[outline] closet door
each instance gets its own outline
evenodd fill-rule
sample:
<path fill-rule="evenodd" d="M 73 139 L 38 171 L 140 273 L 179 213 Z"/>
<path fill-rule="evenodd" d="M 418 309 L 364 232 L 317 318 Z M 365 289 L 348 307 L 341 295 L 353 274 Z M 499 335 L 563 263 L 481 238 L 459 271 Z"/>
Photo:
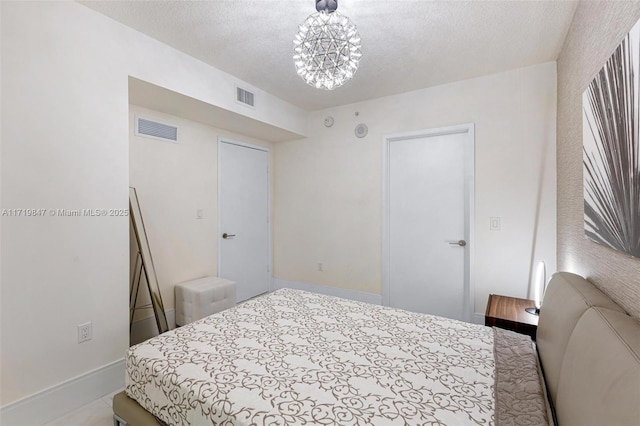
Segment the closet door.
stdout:
<path fill-rule="evenodd" d="M 237 302 L 243 301 L 269 291 L 270 287 L 270 266 L 269 197 L 269 154 L 266 148 L 220 140 L 219 148 L 219 276 L 235 281 L 237 288 Z"/>

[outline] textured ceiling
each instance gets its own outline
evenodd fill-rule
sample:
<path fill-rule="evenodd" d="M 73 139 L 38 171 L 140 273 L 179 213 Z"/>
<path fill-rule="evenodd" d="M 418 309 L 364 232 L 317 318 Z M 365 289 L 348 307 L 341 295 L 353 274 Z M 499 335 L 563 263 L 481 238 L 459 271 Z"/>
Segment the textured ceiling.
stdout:
<path fill-rule="evenodd" d="M 168 1 L 80 1 L 85 5 L 143 33 L 174 47 L 306 110 L 315 110 L 399 93 L 553 60 L 557 58 L 572 19 L 577 1 L 491 1 L 339 0 L 339 11 L 350 18 L 358 27 L 362 40 L 363 57 L 358 71 L 352 80 L 332 91 L 319 90 L 306 85 L 295 71 L 292 59 L 292 41 L 298 26 L 309 15 L 315 11 L 315 0 L 292 0 L 288 2 L 266 0 Z"/>

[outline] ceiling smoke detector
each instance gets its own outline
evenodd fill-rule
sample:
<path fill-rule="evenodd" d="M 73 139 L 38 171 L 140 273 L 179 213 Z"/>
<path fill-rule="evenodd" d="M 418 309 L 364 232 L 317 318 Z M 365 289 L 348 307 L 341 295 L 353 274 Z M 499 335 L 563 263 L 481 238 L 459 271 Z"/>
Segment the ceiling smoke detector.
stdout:
<path fill-rule="evenodd" d="M 364 138 L 368 133 L 368 128 L 366 124 L 361 123 L 356 126 L 354 132 L 356 137 L 360 138 Z"/>

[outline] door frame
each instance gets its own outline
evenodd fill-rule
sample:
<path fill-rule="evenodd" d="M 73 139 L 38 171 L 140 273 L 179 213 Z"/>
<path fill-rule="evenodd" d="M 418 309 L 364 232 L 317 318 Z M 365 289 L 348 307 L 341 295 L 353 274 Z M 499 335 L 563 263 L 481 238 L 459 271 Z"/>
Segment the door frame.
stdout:
<path fill-rule="evenodd" d="M 221 188 L 221 165 L 220 147 L 223 143 L 240 146 L 245 148 L 259 150 L 267 153 L 267 201 L 268 255 L 268 272 L 269 280 L 268 287 L 270 292 L 274 291 L 272 248 L 271 191 L 271 157 L 269 147 L 254 144 L 223 137 L 218 137 L 217 152 L 216 151 L 217 161 L 217 191 L 216 195 L 217 213 L 216 247 L 217 251 L 217 258 L 216 273 L 219 277 L 221 261 L 221 202 L 220 198 Z"/>
<path fill-rule="evenodd" d="M 475 126 L 473 122 L 458 125 L 407 132 L 389 134 L 383 136 L 382 169 L 382 274 L 382 303 L 385 307 L 390 305 L 390 203 L 389 193 L 390 173 L 390 143 L 399 141 L 455 134 L 467 134 L 465 146 L 465 189 L 466 197 L 464 235 L 467 244 L 464 254 L 465 269 L 464 274 L 464 289 L 463 293 L 464 319 L 473 323 L 475 308 L 475 279 L 474 262 L 475 240 Z"/>

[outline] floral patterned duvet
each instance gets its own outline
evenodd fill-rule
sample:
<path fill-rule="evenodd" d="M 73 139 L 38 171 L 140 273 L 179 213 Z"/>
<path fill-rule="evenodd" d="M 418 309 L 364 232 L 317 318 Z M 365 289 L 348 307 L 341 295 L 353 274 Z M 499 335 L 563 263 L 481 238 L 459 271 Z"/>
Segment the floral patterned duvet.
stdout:
<path fill-rule="evenodd" d="M 432 316 L 294 290 L 283 289 L 244 303 L 233 308 L 163 334 L 131 348 L 127 355 L 126 393 L 163 422 L 172 425 L 489 425 L 496 424 L 494 332 L 491 328 Z"/>

